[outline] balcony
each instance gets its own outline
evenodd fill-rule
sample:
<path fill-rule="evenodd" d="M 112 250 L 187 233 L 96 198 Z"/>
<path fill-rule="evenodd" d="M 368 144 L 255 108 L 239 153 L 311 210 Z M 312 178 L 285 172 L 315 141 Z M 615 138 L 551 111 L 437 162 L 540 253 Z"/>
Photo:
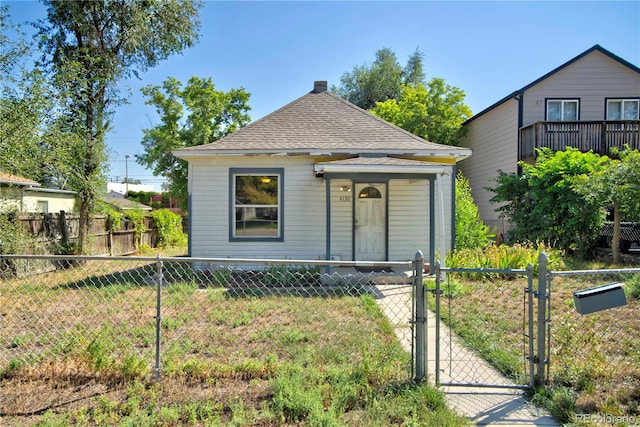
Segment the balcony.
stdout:
<path fill-rule="evenodd" d="M 519 153 L 519 160 L 529 161 L 535 158 L 536 154 L 535 150 L 541 148 L 548 148 L 554 151 L 562 151 L 567 147 L 572 147 L 584 152 L 592 151 L 602 155 L 611 155 L 612 147 L 621 149 L 627 144 L 633 149 L 640 149 L 640 120 L 626 120 L 624 121 L 564 121 L 556 122 L 542 121 L 520 128 Z"/>

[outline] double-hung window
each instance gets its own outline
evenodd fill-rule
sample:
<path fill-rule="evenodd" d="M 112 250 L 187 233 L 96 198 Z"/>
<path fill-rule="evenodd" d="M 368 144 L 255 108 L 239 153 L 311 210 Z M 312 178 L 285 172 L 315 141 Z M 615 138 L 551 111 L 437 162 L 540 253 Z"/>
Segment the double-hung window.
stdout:
<path fill-rule="evenodd" d="M 577 121 L 579 116 L 579 100 L 575 99 L 548 99 L 546 106 L 546 121 Z"/>
<path fill-rule="evenodd" d="M 230 173 L 230 241 L 283 241 L 283 188 L 284 170 L 280 168 L 231 168 Z"/>
<path fill-rule="evenodd" d="M 636 98 L 637 99 L 608 99 L 606 107 L 606 120 L 639 120 L 640 100 Z"/>

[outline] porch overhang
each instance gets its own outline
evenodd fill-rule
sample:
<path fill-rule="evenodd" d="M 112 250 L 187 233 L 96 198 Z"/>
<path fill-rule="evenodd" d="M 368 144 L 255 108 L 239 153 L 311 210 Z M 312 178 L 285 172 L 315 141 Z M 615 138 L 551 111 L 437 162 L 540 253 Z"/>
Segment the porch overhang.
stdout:
<path fill-rule="evenodd" d="M 439 205 L 442 239 L 445 233 L 443 220 L 445 213 L 442 195 L 441 178 L 446 175 L 452 175 L 455 170 L 455 165 L 390 157 L 369 157 L 365 156 L 325 162 L 314 163 L 314 173 L 317 178 L 323 178 L 325 182 L 326 200 L 326 258 L 330 260 L 331 248 L 331 228 L 332 224 L 331 209 L 331 181 L 335 179 L 349 179 L 355 182 L 375 181 L 384 182 L 393 179 L 421 179 L 429 181 L 429 262 L 434 266 L 436 250 L 436 205 Z M 444 239 L 439 249 L 445 254 Z M 440 194 L 436 203 L 436 191 Z M 330 273 L 328 265 L 325 272 Z"/>
<path fill-rule="evenodd" d="M 358 157 L 354 158 L 327 162 L 322 162 L 314 164 L 314 174 L 318 177 L 324 177 L 329 176 L 333 178 L 340 176 L 347 176 L 353 174 L 389 174 L 399 178 L 403 175 L 411 176 L 416 179 L 416 175 L 434 176 L 433 175 L 448 175 L 450 170 L 450 165 L 446 165 L 437 163 L 387 157 Z"/>

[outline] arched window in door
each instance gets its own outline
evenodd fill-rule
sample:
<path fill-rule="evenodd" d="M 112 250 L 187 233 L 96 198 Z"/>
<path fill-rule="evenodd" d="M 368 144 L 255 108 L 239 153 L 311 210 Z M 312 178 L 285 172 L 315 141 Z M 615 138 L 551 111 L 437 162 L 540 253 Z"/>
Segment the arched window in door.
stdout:
<path fill-rule="evenodd" d="M 369 186 L 361 190 L 357 197 L 360 199 L 366 198 L 371 199 L 379 199 L 381 198 L 381 194 L 379 190 L 374 187 Z"/>

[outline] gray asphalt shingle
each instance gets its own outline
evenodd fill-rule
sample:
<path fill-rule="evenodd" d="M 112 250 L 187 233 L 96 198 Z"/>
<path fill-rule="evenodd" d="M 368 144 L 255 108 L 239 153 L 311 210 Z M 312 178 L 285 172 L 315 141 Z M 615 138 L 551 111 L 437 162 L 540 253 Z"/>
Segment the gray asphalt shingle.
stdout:
<path fill-rule="evenodd" d="M 379 152 L 428 150 L 466 153 L 469 150 L 429 142 L 387 122 L 327 91 L 318 92 L 312 91 L 268 115 L 235 132 L 209 144 L 176 150 L 176 155 L 210 151 L 295 151 L 332 152 L 341 151 L 364 152 L 379 151 Z"/>

